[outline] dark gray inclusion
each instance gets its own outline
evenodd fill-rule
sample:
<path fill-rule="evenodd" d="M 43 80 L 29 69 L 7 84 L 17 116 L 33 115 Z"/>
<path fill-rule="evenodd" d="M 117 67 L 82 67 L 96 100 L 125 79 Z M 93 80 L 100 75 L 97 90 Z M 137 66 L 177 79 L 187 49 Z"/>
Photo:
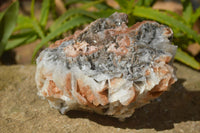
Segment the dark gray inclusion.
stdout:
<path fill-rule="evenodd" d="M 173 37 L 167 37 L 163 35 L 164 29 L 167 26 L 160 25 L 157 23 L 145 23 L 141 26 L 139 28 L 136 35 L 135 30 L 127 34 L 130 38 L 134 41 L 128 49 L 130 51 L 124 56 L 118 56 L 113 53 L 106 52 L 108 47 L 112 42 L 117 44 L 116 38 L 120 35 L 112 36 L 108 34 L 103 38 L 99 35 L 103 34 L 104 30 L 109 29 L 114 29 L 118 27 L 123 23 L 127 23 L 127 16 L 124 14 L 115 13 L 107 18 L 103 18 L 96 21 L 83 33 L 79 35 L 77 40 L 71 40 L 63 42 L 59 47 L 52 49 L 46 49 L 48 52 L 49 60 L 54 61 L 59 60 L 65 64 L 68 69 L 74 66 L 78 66 L 81 70 L 83 65 L 87 65 L 90 69 L 95 71 L 99 74 L 102 73 L 106 74 L 111 75 L 115 73 L 122 73 L 124 78 L 129 80 L 140 81 L 144 74 L 144 69 L 153 65 L 155 58 L 160 56 L 164 54 L 171 54 L 173 57 L 173 52 L 176 48 L 171 45 L 171 52 L 166 50 L 162 45 L 170 45 L 170 40 L 168 39 Z M 63 49 L 67 46 L 75 44 L 77 42 L 82 42 L 85 41 L 91 45 L 103 45 L 104 47 L 100 50 L 90 55 L 80 55 L 74 58 L 70 57 L 66 57 Z M 113 64 L 115 60 L 116 65 Z"/>

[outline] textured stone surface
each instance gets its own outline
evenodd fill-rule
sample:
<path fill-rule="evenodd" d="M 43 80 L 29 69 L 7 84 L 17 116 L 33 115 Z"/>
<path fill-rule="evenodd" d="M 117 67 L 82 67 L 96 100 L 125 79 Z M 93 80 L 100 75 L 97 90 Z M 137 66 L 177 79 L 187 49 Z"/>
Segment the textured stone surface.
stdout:
<path fill-rule="evenodd" d="M 179 64 L 175 63 L 175 67 L 177 67 L 177 73 L 178 81 L 172 86 L 170 90 L 166 92 L 157 99 L 146 105 L 136 110 L 132 117 L 131 117 L 120 123 L 117 119 L 106 116 L 97 115 L 96 113 L 73 111 L 68 112 L 67 115 L 61 115 L 57 110 L 50 108 L 48 102 L 39 98 L 38 99 L 37 90 L 34 78 L 36 66 L 0 66 L 0 133 L 47 133 L 56 133 L 54 132 L 63 133 L 88 133 L 92 132 L 99 133 L 109 132 L 118 133 L 132 133 L 130 132 L 139 133 L 152 133 L 158 131 L 165 133 L 200 133 L 200 82 L 200 72 L 195 71 Z"/>
<path fill-rule="evenodd" d="M 138 23 L 128 28 L 126 24 L 128 23 L 127 15 L 122 13 L 115 13 L 107 18 L 99 19 L 93 22 L 82 31 L 78 31 L 73 35 L 62 40 L 56 42 L 48 48 L 41 52 L 40 56 L 37 59 L 37 64 L 36 81 L 39 95 L 47 99 L 52 107 L 59 109 L 62 114 L 64 114 L 70 110 L 74 110 L 81 109 L 88 110 L 122 119 L 131 116 L 136 108 L 140 107 L 147 103 L 151 100 L 159 96 L 168 89 L 168 87 L 176 81 L 172 64 L 176 50 L 176 46 L 171 45 L 170 39 L 173 37 L 173 32 L 169 27 L 155 23 L 157 22 L 146 21 Z"/>

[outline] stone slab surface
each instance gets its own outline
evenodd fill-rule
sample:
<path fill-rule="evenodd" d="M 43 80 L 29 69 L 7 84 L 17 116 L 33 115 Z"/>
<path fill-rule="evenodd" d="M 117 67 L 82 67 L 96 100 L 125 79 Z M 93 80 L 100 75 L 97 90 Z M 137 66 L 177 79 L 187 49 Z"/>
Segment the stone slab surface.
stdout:
<path fill-rule="evenodd" d="M 200 133 L 200 72 L 191 69 L 181 64 L 175 63 L 177 70 L 177 75 L 179 79 L 171 88 L 168 92 L 165 92 L 162 96 L 141 108 L 137 109 L 132 117 L 123 122 L 119 122 L 117 119 L 106 116 L 103 116 L 92 113 L 76 111 L 71 111 L 66 114 L 68 115 L 62 115 L 56 110 L 50 107 L 47 101 L 40 99 L 37 95 L 37 91 L 34 78 L 35 70 L 36 66 L 32 65 L 24 66 L 20 65 L 10 66 L 0 66 L 0 133 L 30 133 L 46 133 L 44 132 L 53 133 L 57 132 L 62 133 L 103 133 L 109 132 L 110 133 L 127 133 L 143 133 L 161 132 Z"/>

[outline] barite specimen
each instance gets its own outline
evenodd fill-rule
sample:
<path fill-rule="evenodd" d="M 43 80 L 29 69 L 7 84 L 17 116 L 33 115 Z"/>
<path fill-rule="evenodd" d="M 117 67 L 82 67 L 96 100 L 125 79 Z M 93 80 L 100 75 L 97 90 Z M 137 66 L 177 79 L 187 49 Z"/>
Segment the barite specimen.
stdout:
<path fill-rule="evenodd" d="M 121 119 L 131 116 L 136 108 L 143 106 L 151 100 L 161 95 L 172 84 L 177 80 L 172 65 L 174 56 L 176 52 L 176 46 L 170 44 L 173 36 L 172 30 L 168 27 L 152 21 L 145 21 L 137 23 L 131 27 L 127 27 L 127 15 L 122 13 L 115 13 L 110 16 L 111 17 L 99 19 L 93 22 L 82 31 L 78 31 L 73 35 L 61 40 L 57 41 L 48 48 L 41 52 L 37 60 L 36 81 L 39 95 L 47 99 L 51 106 L 59 110 L 63 114 L 70 110 L 76 110 L 81 109 L 90 111 L 94 111 L 100 114 L 109 115 Z"/>

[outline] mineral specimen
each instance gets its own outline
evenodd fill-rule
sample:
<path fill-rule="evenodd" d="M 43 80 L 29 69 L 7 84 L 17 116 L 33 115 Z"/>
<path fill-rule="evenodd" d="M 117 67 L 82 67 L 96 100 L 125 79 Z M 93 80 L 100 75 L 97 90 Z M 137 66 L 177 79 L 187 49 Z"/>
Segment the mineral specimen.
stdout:
<path fill-rule="evenodd" d="M 82 31 L 78 31 L 73 35 L 58 41 L 57 41 L 48 48 L 41 52 L 37 60 L 36 81 L 39 95 L 47 99 L 51 106 L 59 110 L 63 114 L 70 110 L 74 110 L 81 109 L 90 111 L 94 111 L 100 114 L 109 115 L 118 118 L 123 119 L 132 115 L 135 109 L 142 106 L 151 100 L 161 95 L 172 84 L 177 80 L 172 65 L 174 56 L 176 52 L 176 46 L 170 44 L 173 36 L 172 30 L 168 27 L 152 21 L 144 21 L 136 24 L 131 27 L 127 27 L 127 15 L 122 13 L 115 13 L 110 16 L 111 17 L 99 19 L 93 22 Z"/>

